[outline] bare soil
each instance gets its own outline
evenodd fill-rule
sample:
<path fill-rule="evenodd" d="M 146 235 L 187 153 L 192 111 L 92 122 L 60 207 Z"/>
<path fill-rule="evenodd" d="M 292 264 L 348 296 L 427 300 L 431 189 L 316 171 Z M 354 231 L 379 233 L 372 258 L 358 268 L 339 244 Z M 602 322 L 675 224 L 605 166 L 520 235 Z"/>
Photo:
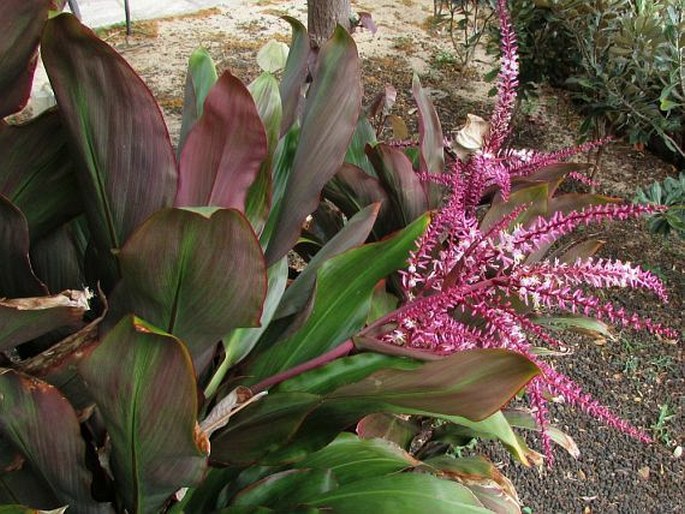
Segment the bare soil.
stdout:
<path fill-rule="evenodd" d="M 512 479 L 528 512 L 543 513 L 599 512 L 646 513 L 685 512 L 685 497 L 683 483 L 685 457 L 677 455 L 685 437 L 685 363 L 682 343 L 665 342 L 644 333 L 616 332 L 614 340 L 570 339 L 573 355 L 558 360 L 558 367 L 584 386 L 588 392 L 634 424 L 652 432 L 657 442 L 645 446 L 563 405 L 554 410 L 554 423 L 574 437 L 582 453 L 577 460 L 557 450 L 557 464 L 550 470 L 525 469 L 497 449 L 493 454 L 506 475 Z M 222 69 L 229 69 L 246 83 L 257 77 L 256 52 L 270 39 L 289 41 L 289 25 L 278 17 L 286 13 L 306 22 L 306 1 L 255 0 L 249 8 L 216 8 L 189 16 L 134 24 L 134 34 L 127 38 L 119 28 L 101 31 L 102 36 L 117 48 L 146 81 L 162 106 L 174 141 L 178 136 L 187 58 L 197 46 L 204 46 Z M 488 118 L 493 101 L 486 93 L 493 86 L 482 78 L 493 66 L 492 60 L 480 50 L 470 68 L 461 69 L 452 62 L 453 51 L 447 34 L 431 27 L 432 1 L 366 0 L 352 3 L 356 9 L 372 12 L 379 29 L 376 35 L 365 32 L 355 34 L 363 64 L 363 76 L 367 99 L 390 83 L 399 91 L 395 113 L 406 119 L 411 130 L 415 113 L 410 90 L 413 71 L 418 73 L 424 85 L 430 88 L 446 133 L 459 129 L 469 112 Z M 627 292 L 610 293 L 606 298 L 683 332 L 685 281 L 685 245 L 681 239 L 650 234 L 641 222 L 592 227 L 592 234 L 606 241 L 600 255 L 640 263 L 664 278 L 672 295 L 669 305 L 659 305 L 656 299 Z M 551 150 L 575 144 L 580 121 L 564 91 L 543 88 L 537 100 L 523 102 L 515 126 L 513 146 Z M 650 154 L 618 141 L 606 148 L 597 177 L 600 192 L 631 199 L 636 189 L 677 171 Z M 658 420 L 662 410 L 668 409 L 666 419 Z"/>

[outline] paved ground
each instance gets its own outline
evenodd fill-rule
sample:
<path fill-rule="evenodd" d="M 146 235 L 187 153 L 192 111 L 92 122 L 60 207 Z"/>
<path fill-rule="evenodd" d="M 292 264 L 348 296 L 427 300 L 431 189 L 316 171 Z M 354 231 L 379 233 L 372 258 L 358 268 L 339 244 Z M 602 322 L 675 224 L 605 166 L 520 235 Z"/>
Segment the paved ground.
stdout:
<path fill-rule="evenodd" d="M 179 14 L 192 12 L 213 6 L 235 4 L 235 0 L 129 0 L 132 20 L 139 20 Z M 99 27 L 124 22 L 125 18 L 124 0 L 76 0 L 81 13 L 83 22 L 92 27 Z"/>

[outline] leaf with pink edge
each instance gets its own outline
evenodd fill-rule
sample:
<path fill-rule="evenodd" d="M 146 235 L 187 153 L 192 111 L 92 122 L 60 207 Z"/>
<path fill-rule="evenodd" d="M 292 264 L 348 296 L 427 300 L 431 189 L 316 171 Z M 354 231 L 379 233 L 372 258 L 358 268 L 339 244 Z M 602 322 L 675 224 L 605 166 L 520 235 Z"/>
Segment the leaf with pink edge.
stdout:
<path fill-rule="evenodd" d="M 55 93 L 63 121 L 70 135 L 80 188 L 96 252 L 103 261 L 102 268 L 106 270 L 114 269 L 112 251 L 118 250 L 133 231 L 154 212 L 171 204 L 176 192 L 177 173 L 174 153 L 161 112 L 150 91 L 119 53 L 96 37 L 94 33 L 69 14 L 62 14 L 48 21 L 43 34 L 42 45 L 43 59 Z M 110 288 L 118 276 L 116 271 L 107 271 L 105 281 Z"/>
<path fill-rule="evenodd" d="M 197 485 L 204 476 L 210 443 L 197 425 L 198 396 L 194 371 L 189 353 L 179 340 L 132 316 L 126 316 L 81 363 L 79 369 L 96 403 L 111 441 L 110 465 L 125 507 L 129 512 L 144 513 L 155 513 L 178 488 Z"/>
<path fill-rule="evenodd" d="M 190 131 L 181 154 L 179 166 L 179 185 L 175 206 L 212 206 L 237 209 L 244 213 L 247 192 L 254 181 L 267 154 L 267 143 L 266 134 L 254 101 L 248 89 L 235 77 L 226 70 L 213 86 L 205 100 L 203 113 Z"/>

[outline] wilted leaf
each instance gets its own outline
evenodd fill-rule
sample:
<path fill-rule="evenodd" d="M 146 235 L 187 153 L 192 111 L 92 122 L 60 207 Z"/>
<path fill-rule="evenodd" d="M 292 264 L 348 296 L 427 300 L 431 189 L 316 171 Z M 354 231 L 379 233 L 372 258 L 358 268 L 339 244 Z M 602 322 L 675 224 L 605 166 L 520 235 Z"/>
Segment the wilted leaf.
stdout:
<path fill-rule="evenodd" d="M 53 296 L 0 300 L 0 350 L 6 350 L 63 326 L 79 324 L 89 307 L 88 301 L 92 295 L 87 291 L 77 291 L 69 290 Z"/>
<path fill-rule="evenodd" d="M 95 514 L 110 512 L 108 505 L 96 503 L 91 497 L 90 488 L 92 477 L 86 466 L 85 457 L 85 444 L 81 436 L 79 422 L 73 409 L 57 389 L 44 382 L 11 370 L 3 370 L 0 374 L 0 429 L 3 435 L 23 456 L 31 467 L 42 479 L 35 487 L 47 486 L 59 503 L 53 506 L 70 505 L 73 511 L 78 513 Z"/>
<path fill-rule="evenodd" d="M 539 431 L 540 429 L 530 411 L 522 409 L 504 409 L 503 413 L 507 420 L 512 426 Z M 552 441 L 564 448 L 572 457 L 577 458 L 580 456 L 580 451 L 574 440 L 567 434 L 556 427 L 550 425 L 545 428 L 545 431 Z"/>
<path fill-rule="evenodd" d="M 119 255 L 123 279 L 111 297 L 112 312 L 108 326 L 118 321 L 125 313 L 134 313 L 182 340 L 188 347 L 199 370 L 203 369 L 221 338 L 237 327 L 256 326 L 259 322 L 266 289 L 266 272 L 260 246 L 246 219 L 238 211 L 209 209 L 198 212 L 181 209 L 164 209 L 153 215 L 127 242 Z"/>
<path fill-rule="evenodd" d="M 132 316 L 128 316 L 106 335 L 103 341 L 80 366 L 80 370 L 104 420 L 104 424 L 111 439 L 111 468 L 126 507 L 132 513 L 156 513 L 168 497 L 181 487 L 196 485 L 202 478 L 210 445 L 197 426 L 196 415 L 198 409 L 195 376 L 190 356 L 181 342 Z"/>
<path fill-rule="evenodd" d="M 111 252 L 120 248 L 137 226 L 156 211 L 171 204 L 176 191 L 177 174 L 174 154 L 161 112 L 149 90 L 122 57 L 70 14 L 62 14 L 48 21 L 43 34 L 42 53 L 46 68 L 58 102 L 62 119 L 69 132 L 78 164 L 76 168 L 88 221 L 99 258 L 104 260 L 103 269 L 110 269 L 114 259 Z M 116 278 L 116 272 L 108 271 L 112 276 L 104 277 L 110 286 Z"/>
<path fill-rule="evenodd" d="M 466 124 L 455 133 L 453 148 L 459 158 L 465 160 L 472 154 L 482 148 L 485 138 L 489 131 L 489 123 L 479 116 L 471 114 L 467 114 Z"/>
<path fill-rule="evenodd" d="M 24 215 L 4 196 L 0 194 L 0 261 L 2 265 L 2 273 L 0 273 L 0 297 L 18 298 L 44 295 L 48 293 L 47 289 L 41 281 L 34 274 L 29 258 L 29 238 L 27 221 Z"/>
<path fill-rule="evenodd" d="M 350 36 L 342 27 L 338 27 L 333 36 L 320 50 L 318 66 L 308 93 L 302 117 L 302 126 L 299 141 L 283 198 L 276 213 L 273 231 L 265 253 L 269 264 L 280 259 L 296 242 L 305 218 L 317 208 L 321 191 L 326 183 L 341 166 L 356 125 L 361 105 L 361 90 L 359 61 L 355 45 Z M 284 119 L 287 111 L 284 97 Z"/>
<path fill-rule="evenodd" d="M 267 143 L 265 131 L 253 99 L 247 88 L 235 77 L 226 70 L 211 89 L 205 101 L 203 114 L 195 124 L 189 134 L 180 157 L 178 193 L 176 199 L 176 206 L 215 206 L 225 208 L 234 208 L 244 212 L 247 193 L 267 155 Z"/>
<path fill-rule="evenodd" d="M 492 463 L 481 457 L 474 457 L 454 458 L 445 455 L 427 460 L 426 465 L 438 471 L 440 476 L 460 483 L 472 491 L 485 507 L 497 514 L 520 514 L 521 512 L 518 496 L 511 481 L 500 472 Z"/>

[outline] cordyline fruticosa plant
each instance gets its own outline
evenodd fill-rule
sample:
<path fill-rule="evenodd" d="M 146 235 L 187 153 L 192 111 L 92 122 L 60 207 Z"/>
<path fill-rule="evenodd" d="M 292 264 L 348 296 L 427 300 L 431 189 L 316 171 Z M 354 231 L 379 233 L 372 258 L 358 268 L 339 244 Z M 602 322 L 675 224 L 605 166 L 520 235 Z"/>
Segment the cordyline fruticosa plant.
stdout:
<path fill-rule="evenodd" d="M 516 93 L 515 46 L 504 4 L 500 4 L 505 53 L 498 104 L 482 149 L 464 162 L 445 163 L 439 120 L 417 79 L 414 85 L 421 128 L 417 149 L 379 144 L 361 107 L 359 64 L 353 40 L 340 28 L 313 60 L 304 26 L 290 18 L 294 38 L 280 81 L 266 72 L 247 87 L 228 72 L 218 76 L 206 52 L 198 51 L 190 59 L 181 138 L 175 152 L 153 96 L 122 58 L 68 13 L 48 18 L 61 2 L 9 0 L 0 5 L 0 117 L 19 111 L 27 99 L 38 44 L 56 96 L 57 107 L 22 125 L 0 124 L 0 343 L 4 367 L 0 375 L 0 498 L 7 513 L 66 508 L 71 512 L 187 513 L 306 512 L 521 512 L 512 485 L 484 458 L 456 458 L 444 452 L 451 442 L 478 436 L 499 439 L 524 464 L 536 457 L 511 427 L 544 428 L 543 434 L 569 446 L 563 434 L 545 425 L 545 394 L 562 394 L 608 421 L 630 431 L 539 358 L 530 341 L 556 342 L 542 327 L 562 318 L 538 315 L 540 310 L 571 310 L 670 335 L 665 329 L 617 310 L 578 289 L 579 284 L 645 286 L 664 296 L 663 288 L 651 275 L 627 264 L 581 259 L 597 250 L 594 242 L 578 244 L 552 260 L 543 258 L 556 238 L 582 222 L 640 214 L 648 208 L 617 206 L 611 198 L 587 195 L 555 195 L 557 185 L 572 168 L 551 164 L 574 151 L 547 155 L 503 149 Z M 499 410 L 526 384 L 537 413 Z M 429 418 L 436 447 L 416 453 L 420 420 Z M 290 271 L 286 256 L 294 247 L 307 262 Z M 566 325 L 598 326 L 598 322 L 573 316 L 564 318 Z"/>

